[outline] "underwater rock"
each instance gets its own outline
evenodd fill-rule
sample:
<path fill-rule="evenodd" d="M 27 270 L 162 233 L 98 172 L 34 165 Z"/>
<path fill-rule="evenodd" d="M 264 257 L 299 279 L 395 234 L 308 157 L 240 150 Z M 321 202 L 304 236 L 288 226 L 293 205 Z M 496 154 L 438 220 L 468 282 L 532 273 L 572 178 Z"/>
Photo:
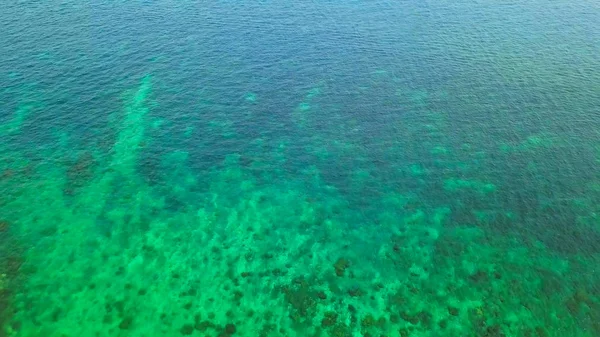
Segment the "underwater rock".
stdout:
<path fill-rule="evenodd" d="M 86 151 L 82 154 L 78 156 L 76 160 L 70 165 L 66 172 L 69 186 L 72 186 L 72 188 L 79 188 L 83 186 L 86 182 L 92 179 L 95 161 L 91 153 Z"/>
<path fill-rule="evenodd" d="M 191 335 L 194 331 L 194 326 L 191 324 L 185 324 L 181 327 L 180 332 L 183 335 Z"/>
<path fill-rule="evenodd" d="M 567 309 L 572 316 L 576 316 L 579 312 L 580 306 L 578 302 L 576 302 L 573 298 L 569 298 L 565 303 Z"/>
<path fill-rule="evenodd" d="M 450 315 L 454 316 L 458 316 L 459 314 L 459 309 L 451 306 L 448 306 L 448 311 Z"/>
<path fill-rule="evenodd" d="M 352 336 L 350 328 L 348 326 L 341 324 L 336 324 L 330 331 L 330 336 L 337 337 L 350 337 Z"/>
<path fill-rule="evenodd" d="M 419 323 L 419 317 L 416 315 L 411 315 L 406 312 L 402 312 L 401 311 L 400 316 L 403 320 L 412 324 L 415 325 Z"/>
<path fill-rule="evenodd" d="M 590 305 L 592 301 L 587 291 L 582 287 L 578 287 L 574 293 L 573 295 L 573 299 L 578 303 L 582 303 Z"/>
<path fill-rule="evenodd" d="M 584 306 L 589 307 L 593 311 L 589 314 L 598 312 L 598 306 L 591 296 L 585 288 L 580 286 L 576 288 L 575 292 L 573 294 L 566 302 L 566 306 L 570 313 L 574 316 L 580 313 Z"/>
<path fill-rule="evenodd" d="M 226 324 L 224 332 L 229 336 L 230 336 L 236 333 L 236 328 L 234 324 L 229 323 L 227 324 Z"/>
<path fill-rule="evenodd" d="M 199 331 L 202 332 L 206 331 L 208 328 L 212 328 L 214 326 L 211 322 L 207 321 L 202 321 L 195 324 L 194 328 Z"/>
<path fill-rule="evenodd" d="M 371 314 L 367 314 L 362 320 L 361 322 L 361 326 L 364 328 L 367 328 L 375 326 L 376 322 L 374 318 Z"/>
<path fill-rule="evenodd" d="M 364 295 L 363 291 L 358 287 L 354 287 L 348 290 L 348 295 L 350 295 L 352 297 L 360 297 Z"/>
<path fill-rule="evenodd" d="M 291 314 L 292 319 L 299 321 L 306 320 L 314 316 L 314 312 L 317 304 L 316 299 L 318 298 L 315 292 L 312 290 L 307 282 L 303 280 L 299 282 L 297 280 L 290 286 L 285 286 L 281 288 L 281 290 L 287 303 L 292 307 L 293 311 Z"/>
<path fill-rule="evenodd" d="M 489 282 L 489 277 L 487 273 L 483 271 L 480 270 L 469 276 L 469 278 L 473 283 L 480 284 Z"/>
<path fill-rule="evenodd" d="M 317 292 L 317 297 L 322 300 L 323 300 L 327 299 L 327 297 L 324 291 L 321 291 Z"/>
<path fill-rule="evenodd" d="M 6 221 L 0 220 L 0 233 L 8 231 L 9 227 L 9 223 Z"/>
<path fill-rule="evenodd" d="M 5 169 L 0 175 L 0 180 L 5 179 L 11 178 L 14 174 L 14 171 L 10 169 Z"/>
<path fill-rule="evenodd" d="M 15 321 L 11 322 L 11 325 L 10 325 L 13 331 L 19 331 L 21 329 L 22 325 L 23 324 L 19 321 Z"/>
<path fill-rule="evenodd" d="M 536 336 L 539 337 L 549 337 L 548 333 L 543 327 L 539 327 L 539 326 L 535 328 Z"/>
<path fill-rule="evenodd" d="M 244 297 L 244 293 L 243 292 L 239 290 L 235 290 L 234 292 L 234 296 L 233 298 L 236 303 L 239 304 L 241 299 Z"/>
<path fill-rule="evenodd" d="M 426 311 L 422 311 L 418 313 L 417 316 L 422 325 L 426 327 L 429 327 L 431 324 L 433 317 L 431 313 Z"/>
<path fill-rule="evenodd" d="M 394 306 L 399 308 L 405 305 L 407 301 L 407 300 L 404 295 L 401 291 L 397 292 L 389 295 L 388 300 L 389 305 L 393 307 L 395 307 Z"/>
<path fill-rule="evenodd" d="M 127 330 L 132 326 L 133 322 L 133 318 L 131 317 L 125 317 L 120 323 L 118 327 L 122 330 Z"/>
<path fill-rule="evenodd" d="M 349 261 L 343 258 L 339 258 L 335 263 L 334 266 L 335 272 L 338 277 L 340 277 L 344 276 L 346 270 L 350 265 Z"/>
<path fill-rule="evenodd" d="M 483 332 L 482 337 L 504 337 L 505 335 L 502 331 L 500 326 L 498 325 L 493 325 L 485 328 L 485 329 Z"/>
<path fill-rule="evenodd" d="M 334 312 L 333 312 L 329 311 L 331 312 L 326 312 L 324 317 L 321 322 L 321 326 L 324 327 L 328 327 L 333 326 L 336 324 L 338 316 L 339 315 Z"/>

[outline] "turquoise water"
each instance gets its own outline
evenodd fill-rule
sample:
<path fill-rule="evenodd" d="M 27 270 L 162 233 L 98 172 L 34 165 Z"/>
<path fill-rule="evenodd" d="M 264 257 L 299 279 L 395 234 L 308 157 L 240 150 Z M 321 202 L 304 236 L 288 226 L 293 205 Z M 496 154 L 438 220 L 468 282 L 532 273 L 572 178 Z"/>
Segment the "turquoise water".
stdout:
<path fill-rule="evenodd" d="M 600 337 L 600 7 L 596 1 L 448 1 L 172 1 L 7 1 L 0 5 L 0 336 L 87 337 L 123 336 L 392 337 L 457 336 Z"/>

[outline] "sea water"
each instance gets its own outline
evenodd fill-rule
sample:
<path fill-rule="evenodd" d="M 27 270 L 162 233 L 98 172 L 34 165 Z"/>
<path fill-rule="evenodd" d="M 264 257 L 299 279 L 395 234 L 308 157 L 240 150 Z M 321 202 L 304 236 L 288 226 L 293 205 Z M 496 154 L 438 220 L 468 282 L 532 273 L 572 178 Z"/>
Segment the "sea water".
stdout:
<path fill-rule="evenodd" d="M 57 1 L 4 1 L 0 8 L 0 336 L 67 337 L 152 336 L 355 337 L 524 336 L 600 337 L 600 5 L 595 1 L 538 0 L 210 1 Z"/>

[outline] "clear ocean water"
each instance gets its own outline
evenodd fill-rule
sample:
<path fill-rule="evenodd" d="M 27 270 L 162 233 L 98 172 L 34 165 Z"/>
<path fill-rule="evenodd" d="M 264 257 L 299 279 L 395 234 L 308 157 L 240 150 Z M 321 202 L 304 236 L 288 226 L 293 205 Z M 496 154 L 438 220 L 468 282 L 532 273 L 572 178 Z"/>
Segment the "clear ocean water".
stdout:
<path fill-rule="evenodd" d="M 50 337 L 165 336 L 232 337 L 426 337 L 455 336 L 476 337 L 600 337 L 600 5 L 594 0 L 446 0 L 300 1 L 50 0 L 3 0 L 0 7 L 0 336 Z"/>

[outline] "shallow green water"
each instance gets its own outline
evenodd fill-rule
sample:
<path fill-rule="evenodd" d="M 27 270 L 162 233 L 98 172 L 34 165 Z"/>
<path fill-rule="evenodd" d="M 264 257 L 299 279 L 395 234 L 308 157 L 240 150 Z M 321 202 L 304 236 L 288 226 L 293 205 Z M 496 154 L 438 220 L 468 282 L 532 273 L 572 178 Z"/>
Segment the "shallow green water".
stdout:
<path fill-rule="evenodd" d="M 600 33 L 600 8 L 595 2 L 539 1 L 504 3 L 495 1 L 249 2 L 178 2 L 163 0 L 101 3 L 94 1 L 2 2 L 0 10 L 0 336 L 86 337 L 91 336 L 411 336 L 600 336 L 600 170 Z"/>

